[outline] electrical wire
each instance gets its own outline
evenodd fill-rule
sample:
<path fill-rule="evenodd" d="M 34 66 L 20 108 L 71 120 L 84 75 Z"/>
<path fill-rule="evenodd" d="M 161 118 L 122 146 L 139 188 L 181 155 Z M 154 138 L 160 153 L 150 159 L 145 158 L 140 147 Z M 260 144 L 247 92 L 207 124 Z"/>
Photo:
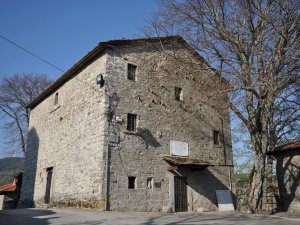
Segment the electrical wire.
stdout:
<path fill-rule="evenodd" d="M 15 45 L 15 46 L 31 55 L 47 64 L 56 69 L 64 73 L 65 73 L 65 71 L 58 67 L 46 60 L 34 53 L 30 51 L 16 43 L 12 41 L 0 34 L 0 38 L 1 38 L 6 41 L 10 43 L 11 44 Z M 85 82 L 80 79 L 76 77 L 73 77 L 77 80 L 85 84 L 91 88 L 95 90 L 94 87 Z"/>
<path fill-rule="evenodd" d="M 12 41 L 0 34 L 0 38 L 1 38 L 6 41 L 14 45 L 24 51 L 31 55 L 47 64 L 60 71 L 64 73 L 65 73 L 65 71 L 58 67 L 46 60 L 34 53 L 30 51 L 16 43 Z"/>

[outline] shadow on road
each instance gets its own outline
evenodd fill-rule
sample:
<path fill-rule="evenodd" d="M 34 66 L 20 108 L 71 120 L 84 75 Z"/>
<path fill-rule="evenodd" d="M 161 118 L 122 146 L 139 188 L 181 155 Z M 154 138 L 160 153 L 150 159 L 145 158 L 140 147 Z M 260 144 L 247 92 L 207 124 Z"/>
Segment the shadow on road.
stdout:
<path fill-rule="evenodd" d="M 59 218 L 54 211 L 50 210 L 36 209 L 19 209 L 15 210 L 5 210 L 0 212 L 0 225 L 48 225 L 50 224 L 49 219 L 52 219 Z"/>
<path fill-rule="evenodd" d="M 52 208 L 54 209 L 27 209 L 7 210 L 0 213 L 0 225 L 178 225 L 182 224 L 187 225 L 239 225 L 243 224 L 252 225 L 258 225 L 262 224 L 267 225 L 294 225 L 299 224 L 300 219 L 282 218 L 265 215 L 251 214 L 244 214 L 233 212 L 196 213 L 178 213 L 174 214 L 158 213 L 147 213 L 125 212 L 117 212 L 113 211 L 107 212 L 91 210 L 76 209 L 72 208 L 64 209 Z"/>

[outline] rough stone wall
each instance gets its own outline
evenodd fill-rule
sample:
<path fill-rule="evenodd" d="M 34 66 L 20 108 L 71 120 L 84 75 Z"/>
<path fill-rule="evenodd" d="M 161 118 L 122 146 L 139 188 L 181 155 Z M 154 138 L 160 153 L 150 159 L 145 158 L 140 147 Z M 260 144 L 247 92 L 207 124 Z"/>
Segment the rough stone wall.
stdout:
<path fill-rule="evenodd" d="M 38 105 L 30 111 L 30 119 L 24 181 L 22 189 L 21 204 L 26 206 L 35 205 L 40 205 L 44 203 L 47 177 L 46 169 L 53 166 L 53 171 L 50 201 L 50 205 L 67 206 L 78 206 L 104 208 L 104 202 L 103 194 L 104 186 L 104 167 L 103 163 L 105 148 L 104 144 L 105 134 L 107 127 L 107 120 L 106 111 L 108 102 L 103 89 L 96 85 L 95 78 L 100 73 L 105 73 L 106 56 L 102 55 L 72 78 L 63 85 Z M 56 92 L 58 95 L 58 103 L 54 104 Z"/>
<path fill-rule="evenodd" d="M 169 165 L 162 160 L 161 156 L 170 154 L 170 140 L 175 140 L 188 142 L 189 146 L 190 157 L 200 159 L 216 166 L 200 171 L 180 170 L 177 175 L 186 176 L 188 181 L 188 193 L 189 211 L 217 210 L 215 189 L 229 189 L 229 171 L 233 170 L 229 167 L 217 166 L 224 164 L 224 152 L 222 142 L 218 145 L 213 144 L 213 130 L 222 131 L 220 117 L 224 122 L 225 145 L 227 164 L 232 166 L 232 158 L 229 116 L 225 101 L 227 97 L 222 94 L 217 96 L 220 87 L 218 85 L 219 77 L 204 66 L 199 66 L 199 61 L 189 52 L 180 45 L 175 46 L 165 45 L 163 52 L 160 44 L 146 43 L 141 42 L 134 45 L 116 46 L 114 50 L 108 51 L 106 85 L 111 96 L 110 100 L 111 114 L 109 143 L 111 147 L 110 164 L 110 209 L 126 211 L 169 211 L 172 207 L 174 211 L 173 183 L 174 175 L 165 168 Z M 130 132 L 126 130 L 127 113 L 137 114 L 137 132 Z M 128 62 L 137 66 L 136 81 L 127 80 L 127 68 Z M 181 87 L 183 91 L 183 101 L 174 101 L 174 87 Z M 128 189 L 128 179 L 131 175 L 136 177 L 136 189 Z M 155 185 L 153 189 L 147 189 L 147 177 L 153 177 Z M 214 91 L 216 91 L 215 95 L 208 95 Z"/>
<path fill-rule="evenodd" d="M 281 202 L 280 202 L 283 209 L 291 213 L 300 212 L 300 183 L 299 185 L 300 179 L 300 160 L 299 149 L 297 150 L 290 151 L 283 153 L 277 153 L 275 156 L 277 160 L 276 168 L 278 184 L 280 197 Z"/>

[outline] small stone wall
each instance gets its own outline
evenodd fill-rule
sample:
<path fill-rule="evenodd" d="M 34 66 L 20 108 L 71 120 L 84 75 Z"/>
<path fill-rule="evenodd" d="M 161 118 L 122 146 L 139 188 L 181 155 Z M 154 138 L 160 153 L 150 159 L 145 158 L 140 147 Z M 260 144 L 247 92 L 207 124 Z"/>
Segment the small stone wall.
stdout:
<path fill-rule="evenodd" d="M 278 153 L 275 156 L 277 160 L 276 168 L 278 183 L 280 197 L 279 202 L 280 206 L 286 211 L 293 213 L 300 213 L 300 183 L 299 185 L 300 179 L 300 158 L 299 149 L 297 150 L 291 150 L 286 152 Z"/>

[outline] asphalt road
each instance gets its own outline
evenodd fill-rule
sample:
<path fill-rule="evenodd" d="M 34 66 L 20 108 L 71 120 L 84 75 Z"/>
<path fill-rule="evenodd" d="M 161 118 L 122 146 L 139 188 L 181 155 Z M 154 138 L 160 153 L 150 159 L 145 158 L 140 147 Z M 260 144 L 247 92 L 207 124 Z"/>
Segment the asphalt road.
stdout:
<path fill-rule="evenodd" d="M 231 212 L 195 213 L 180 213 L 174 214 L 152 213 L 147 213 L 103 212 L 79 209 L 56 209 L 26 209 L 8 210 L 0 212 L 0 225 L 98 225 L 102 224 L 115 225 L 152 225 L 156 224 L 169 225 L 177 225 L 181 224 L 186 225 L 193 225 L 197 224 L 202 225 L 241 225 L 287 225 L 300 224 L 300 218 L 294 218 L 260 215 L 243 214 Z"/>

